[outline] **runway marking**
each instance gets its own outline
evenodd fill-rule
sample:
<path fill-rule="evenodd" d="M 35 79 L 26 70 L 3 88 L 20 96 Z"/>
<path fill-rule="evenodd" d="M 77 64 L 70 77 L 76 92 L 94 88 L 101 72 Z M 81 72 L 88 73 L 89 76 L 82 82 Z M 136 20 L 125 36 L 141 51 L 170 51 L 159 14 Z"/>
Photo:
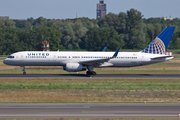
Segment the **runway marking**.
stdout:
<path fill-rule="evenodd" d="M 30 116 L 39 117 L 53 117 L 57 116 L 62 117 L 86 117 L 88 116 L 93 117 L 103 117 L 101 116 L 108 117 L 178 117 L 178 114 L 167 114 L 169 115 L 165 114 L 52 114 L 54 115 L 50 114 L 5 114 L 1 115 L 0 113 L 0 117 L 8 117 L 6 116 L 11 117 L 32 117 Z"/>
<path fill-rule="evenodd" d="M 0 107 L 0 109 L 62 109 L 60 108 L 65 109 L 67 109 L 65 108 L 70 109 L 79 109 L 90 108 L 90 106 L 85 106 L 81 107 Z"/>
<path fill-rule="evenodd" d="M 75 118 L 79 117 L 86 118 L 109 118 L 107 117 L 116 118 L 120 117 L 129 118 L 137 118 L 141 117 L 148 118 L 179 118 L 178 116 L 180 109 L 180 104 L 178 103 L 159 103 L 161 104 L 155 103 L 150 103 L 145 104 L 141 103 L 134 103 L 129 104 L 121 103 L 110 103 L 112 104 L 106 103 L 101 104 L 93 103 L 78 103 L 74 104 L 72 103 L 50 104 L 46 103 L 48 104 L 41 103 L 41 104 L 37 103 L 33 104 L 34 103 L 25 104 L 19 103 L 21 104 L 13 103 L 9 103 L 11 104 L 5 103 L 1 103 L 0 106 L 0 118 L 45 118 L 43 117 L 50 118 L 57 118 L 61 117 L 68 118 Z M 76 108 L 74 109 L 71 108 Z"/>
<path fill-rule="evenodd" d="M 99 74 L 95 76 L 94 76 L 91 78 L 88 76 L 84 74 L 29 74 L 25 75 L 19 74 L 0 74 L 0 78 L 63 78 L 80 79 L 94 79 L 111 78 L 119 78 L 124 79 L 141 78 L 150 78 L 159 79 L 157 78 L 161 79 L 163 78 L 170 79 L 178 79 L 180 78 L 180 74 Z"/>

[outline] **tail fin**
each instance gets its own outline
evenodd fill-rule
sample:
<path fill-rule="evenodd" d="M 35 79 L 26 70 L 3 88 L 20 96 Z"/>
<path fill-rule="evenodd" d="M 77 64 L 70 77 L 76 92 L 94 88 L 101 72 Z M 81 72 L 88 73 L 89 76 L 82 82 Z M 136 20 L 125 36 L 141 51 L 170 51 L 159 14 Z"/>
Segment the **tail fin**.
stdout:
<path fill-rule="evenodd" d="M 107 47 L 106 45 L 102 52 L 106 52 Z"/>
<path fill-rule="evenodd" d="M 141 52 L 144 53 L 159 54 L 165 54 L 166 51 L 170 41 L 174 32 L 175 28 L 176 27 L 169 27 L 165 28 L 152 42 Z"/>

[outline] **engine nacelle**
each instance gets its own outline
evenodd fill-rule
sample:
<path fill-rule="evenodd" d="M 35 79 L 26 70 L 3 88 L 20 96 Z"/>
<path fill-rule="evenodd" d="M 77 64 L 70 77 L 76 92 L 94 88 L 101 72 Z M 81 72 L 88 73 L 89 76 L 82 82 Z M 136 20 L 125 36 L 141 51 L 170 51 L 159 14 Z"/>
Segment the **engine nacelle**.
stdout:
<path fill-rule="evenodd" d="M 77 63 L 67 63 L 66 66 L 63 67 L 64 70 L 69 72 L 73 72 L 84 71 L 86 70 L 86 66 L 82 66 L 81 64 Z"/>

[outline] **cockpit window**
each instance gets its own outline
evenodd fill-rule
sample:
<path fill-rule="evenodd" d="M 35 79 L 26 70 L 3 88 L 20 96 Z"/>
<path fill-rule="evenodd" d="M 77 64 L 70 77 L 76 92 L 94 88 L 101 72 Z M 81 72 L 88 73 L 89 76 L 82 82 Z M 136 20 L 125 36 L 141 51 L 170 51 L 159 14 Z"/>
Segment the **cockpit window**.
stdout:
<path fill-rule="evenodd" d="M 14 58 L 14 56 L 8 56 L 8 58 Z"/>

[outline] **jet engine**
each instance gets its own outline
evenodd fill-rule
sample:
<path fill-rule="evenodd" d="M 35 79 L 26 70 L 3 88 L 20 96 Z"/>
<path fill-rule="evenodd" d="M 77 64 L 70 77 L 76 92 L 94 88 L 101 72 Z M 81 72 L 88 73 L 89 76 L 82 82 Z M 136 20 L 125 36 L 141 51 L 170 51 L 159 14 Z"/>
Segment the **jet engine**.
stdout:
<path fill-rule="evenodd" d="M 86 70 L 86 66 L 84 66 L 78 63 L 67 63 L 66 66 L 63 67 L 64 70 L 69 72 L 73 72 L 84 71 Z"/>

